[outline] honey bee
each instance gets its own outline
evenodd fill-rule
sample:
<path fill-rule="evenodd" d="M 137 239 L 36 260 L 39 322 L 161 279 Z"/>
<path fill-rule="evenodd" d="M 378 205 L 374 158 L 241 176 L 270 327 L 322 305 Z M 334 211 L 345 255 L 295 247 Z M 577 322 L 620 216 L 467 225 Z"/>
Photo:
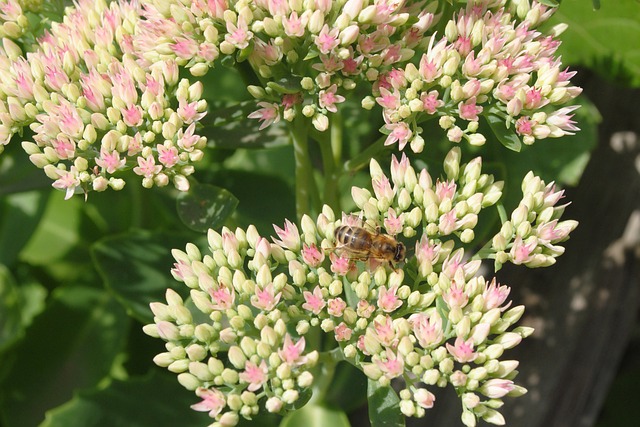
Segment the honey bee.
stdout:
<path fill-rule="evenodd" d="M 406 250 L 405 246 L 402 242 L 398 242 L 395 238 L 387 234 L 380 233 L 379 231 L 371 232 L 364 228 L 357 226 L 343 225 L 335 229 L 334 236 L 337 245 L 335 251 L 341 254 L 345 254 L 351 259 L 366 261 L 378 260 L 379 261 L 387 261 L 393 269 L 395 264 L 404 260 Z"/>

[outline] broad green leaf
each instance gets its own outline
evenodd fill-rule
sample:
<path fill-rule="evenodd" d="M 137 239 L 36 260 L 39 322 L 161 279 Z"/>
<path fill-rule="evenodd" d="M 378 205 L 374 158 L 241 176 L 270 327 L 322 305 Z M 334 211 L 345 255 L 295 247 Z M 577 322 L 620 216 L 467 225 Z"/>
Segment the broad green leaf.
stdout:
<path fill-rule="evenodd" d="M 39 169 L 29 161 L 28 156 L 21 148 L 19 140 L 24 139 L 15 136 L 0 156 L 0 196 L 14 193 L 46 188 L 50 189 L 52 181 Z"/>
<path fill-rule="evenodd" d="M 239 202 L 234 217 L 241 227 L 245 227 L 253 223 L 261 233 L 266 234 L 273 233 L 272 224 L 282 225 L 285 219 L 295 219 L 295 207 L 292 187 L 283 179 L 277 176 L 247 171 L 226 170 L 216 175 L 216 181 L 222 186 L 228 189 L 238 198 Z"/>
<path fill-rule="evenodd" d="M 226 189 L 207 184 L 193 184 L 188 192 L 180 193 L 177 198 L 177 211 L 180 218 L 184 224 L 194 231 L 205 232 L 210 228 L 219 228 L 233 212 L 238 204 L 238 199 Z"/>
<path fill-rule="evenodd" d="M 80 286 L 69 286 L 55 290 L 45 310 L 36 318 L 26 332 L 26 336 L 12 352 L 14 359 L 9 373 L 2 383 L 2 414 L 6 427 L 36 426 L 44 417 L 45 411 L 61 404 L 70 398 L 77 388 L 94 387 L 112 371 L 118 354 L 122 351 L 130 321 L 121 306 L 107 292 Z"/>
<path fill-rule="evenodd" d="M 188 288 L 182 286 L 172 278 L 170 271 L 175 261 L 171 255 L 171 249 L 176 248 L 183 250 L 189 240 L 188 236 L 168 233 L 155 233 L 136 231 L 128 234 L 105 238 L 95 243 L 91 249 L 95 265 L 108 288 L 112 290 L 116 297 L 126 308 L 129 313 L 137 319 L 144 323 L 150 323 L 152 319 L 152 314 L 149 308 L 149 302 L 164 301 L 164 296 L 167 288 L 173 288 L 185 297 L 188 295 Z"/>
<path fill-rule="evenodd" d="M 26 328 L 32 321 L 33 317 L 43 310 L 46 293 L 45 289 L 36 283 L 16 284 L 10 272 L 4 265 L 0 264 L 0 354 L 4 351 L 18 340 L 23 337 Z"/>
<path fill-rule="evenodd" d="M 31 237 L 35 229 L 43 214 L 47 199 L 44 192 L 38 191 L 32 191 L 12 194 L 0 199 L 0 262 L 9 265 L 14 263 L 20 251 Z"/>
<path fill-rule="evenodd" d="M 484 116 L 488 123 L 493 133 L 503 146 L 511 150 L 517 152 L 521 151 L 522 145 L 520 138 L 516 134 L 513 128 L 507 129 L 505 126 L 505 120 L 501 117 L 495 114 L 490 113 Z"/>
<path fill-rule="evenodd" d="M 47 412 L 45 421 L 39 427 L 113 427 L 117 426 L 136 427 L 163 426 L 204 427 L 213 421 L 207 414 L 191 410 L 190 406 L 200 400 L 194 393 L 183 388 L 177 381 L 174 375 L 155 373 L 143 378 L 135 378 L 124 381 L 113 380 L 107 387 L 78 392 L 72 399 L 60 406 Z"/>
<path fill-rule="evenodd" d="M 620 0 L 603 2 L 597 11 L 597 4 L 582 0 L 564 0 L 549 24 L 568 23 L 568 28 L 561 36 L 562 43 L 559 49 L 563 63 L 573 66 L 580 65 L 588 67 L 618 84 L 626 84 L 636 87 L 640 87 L 640 16 L 640 3 L 635 0 Z"/>
<path fill-rule="evenodd" d="M 400 410 L 400 401 L 398 396 L 394 390 L 389 386 L 383 387 L 378 382 L 368 379 L 368 392 L 367 392 L 369 412 L 369 417 L 372 427 L 405 427 L 405 422 L 404 417 Z"/>
<path fill-rule="evenodd" d="M 342 411 L 315 404 L 308 404 L 302 408 L 287 415 L 280 424 L 280 427 L 351 427 L 346 414 Z"/>
<path fill-rule="evenodd" d="M 201 135 L 207 137 L 209 147 L 214 148 L 236 149 L 241 148 L 271 148 L 285 145 L 289 145 L 290 141 L 286 126 L 283 122 L 274 123 L 264 129 L 260 129 L 262 122 L 257 119 L 250 119 L 245 116 L 242 120 L 230 122 L 224 125 L 215 127 L 209 127 L 200 131 Z M 260 107 L 255 103 L 252 111 L 258 110 Z"/>
<path fill-rule="evenodd" d="M 22 251 L 20 257 L 24 261 L 36 265 L 44 265 L 63 258 L 81 239 L 78 231 L 79 229 L 82 206 L 84 202 L 81 197 L 73 197 L 68 200 L 64 200 L 64 193 L 55 191 L 50 193 L 43 216 L 29 241 Z"/>
<path fill-rule="evenodd" d="M 351 364 L 346 362 L 342 362 L 337 365 L 334 377 L 329 390 L 325 399 L 326 403 L 330 406 L 339 408 L 348 413 L 362 406 L 366 403 L 367 384 L 367 378 L 362 371 Z"/>
<path fill-rule="evenodd" d="M 256 100 L 249 100 L 218 108 L 211 108 L 205 119 L 201 121 L 209 126 L 221 127 L 236 122 L 247 120 L 247 116 L 258 108 Z"/>

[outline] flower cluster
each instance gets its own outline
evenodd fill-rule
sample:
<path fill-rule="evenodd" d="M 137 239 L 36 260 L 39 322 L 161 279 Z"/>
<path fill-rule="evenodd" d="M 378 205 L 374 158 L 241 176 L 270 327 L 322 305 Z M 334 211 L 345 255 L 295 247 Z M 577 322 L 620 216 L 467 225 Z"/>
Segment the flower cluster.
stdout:
<path fill-rule="evenodd" d="M 375 101 L 383 108 L 388 145 L 398 142 L 401 150 L 408 142 L 414 152 L 422 151 L 424 144 L 420 123 L 430 119 L 439 118 L 439 126 L 446 131 L 447 140 L 457 143 L 464 139 L 472 145 L 483 145 L 487 139 L 478 131 L 480 118 L 484 117 L 492 127 L 514 127 L 516 135 L 526 144 L 532 144 L 537 139 L 563 136 L 577 130 L 571 114 L 577 107 L 552 108 L 568 103 L 580 93 L 582 89 L 570 85 L 570 78 L 576 73 L 561 69 L 560 58 L 554 56 L 559 43 L 551 35 L 544 35 L 534 29 L 539 22 L 545 20 L 554 11 L 535 2 L 520 1 L 509 4 L 525 19 L 521 20 L 503 8 L 491 10 L 472 3 L 446 24 L 444 35 L 431 37 L 428 47 L 417 65 L 410 63 L 403 68 L 393 70 L 377 87 Z M 370 107 L 375 102 L 371 97 L 363 104 Z"/>
<path fill-rule="evenodd" d="M 188 67 L 194 75 L 203 75 L 218 57 L 240 62 L 246 59 L 263 82 L 263 86 L 250 87 L 250 91 L 260 102 L 260 109 L 250 117 L 262 120 L 264 127 L 283 118 L 292 121 L 298 112 L 311 119 L 317 130 L 325 130 L 328 125 L 327 113 L 337 112 L 337 105 L 345 100 L 344 95 L 355 88 L 359 81 L 374 82 L 393 65 L 410 59 L 424 39 L 423 35 L 434 23 L 434 12 L 438 2 L 414 1 L 367 0 L 251 1 L 220 0 L 211 2 L 200 1 L 174 1 L 155 1 L 146 13 L 139 39 L 140 52 L 150 61 L 173 58 Z"/>
<path fill-rule="evenodd" d="M 74 8 L 69 8 L 62 23 L 55 25 L 39 41 L 38 49 L 23 56 L 18 46 L 4 38 L 0 71 L 4 77 L 0 84 L 0 148 L 27 125 L 33 132 L 33 142 L 25 141 L 23 147 L 34 164 L 39 167 L 54 181 L 53 187 L 66 191 L 67 198 L 77 192 L 102 191 L 108 188 L 121 189 L 125 183 L 117 173 L 131 169 L 142 178 L 142 186 L 165 185 L 172 181 L 179 190 L 186 190 L 190 186 L 186 177 L 193 172 L 193 163 L 202 157 L 206 140 L 195 134 L 195 124 L 206 114 L 206 102 L 201 99 L 203 87 L 201 83 L 190 84 L 187 79 L 178 79 L 178 65 L 172 60 L 147 64 L 137 61 L 132 42 L 134 29 L 140 17 L 140 6 L 134 3 L 79 0 Z"/>
<path fill-rule="evenodd" d="M 557 245 L 569 238 L 569 233 L 577 227 L 578 222 L 574 220 L 559 221 L 567 204 L 556 206 L 564 194 L 564 190 L 556 190 L 553 182 L 547 185 L 530 171 L 525 177 L 522 184 L 523 198 L 516 209 L 512 212 L 511 219 L 504 222 L 499 233 L 494 236 L 492 242 L 492 248 L 496 252 L 495 259 L 496 269 L 506 262 L 511 262 L 518 265 L 523 264 L 529 267 L 542 267 L 549 266 L 555 263 L 555 258 L 564 253 L 564 247 Z"/>
<path fill-rule="evenodd" d="M 153 303 L 154 323 L 144 327 L 146 334 L 165 339 L 167 351 L 157 356 L 155 362 L 179 374 L 178 380 L 204 400 L 192 408 L 209 412 L 220 425 L 233 425 L 241 416 L 249 418 L 262 406 L 272 413 L 290 409 L 316 380 L 312 366 L 320 359 L 325 363 L 345 360 L 385 387 L 393 379 L 404 379 L 400 408 L 405 415 L 420 417 L 435 403 L 434 389 L 452 384 L 463 401 L 463 422 L 471 427 L 478 418 L 497 424 L 505 423 L 498 410 L 502 397 L 520 395 L 526 391 L 513 382 L 518 362 L 501 359 L 504 351 L 516 345 L 533 331 L 523 326 L 508 331 L 523 313 L 523 306 L 509 308 L 508 296 L 510 288 L 478 275 L 481 260 L 468 260 L 462 248 L 455 249 L 454 234 L 468 239 L 480 209 L 495 204 L 500 195 L 500 184 L 482 172 L 479 159 L 460 166 L 459 148 L 454 148 L 445 161 L 446 179 L 434 181 L 424 169 L 417 174 L 406 158 L 393 162 L 390 181 L 374 160 L 371 164 L 373 197 L 367 189 L 353 189 L 354 200 L 362 209 L 362 216 L 344 215 L 339 220 L 327 205 L 315 221 L 304 215 L 300 229 L 288 220 L 283 228 L 275 227 L 277 237 L 270 242 L 253 228 L 208 232 L 209 251 L 203 255 L 192 243 L 183 251 L 173 250 L 176 261 L 173 276 L 190 288 L 193 305 L 184 304 L 174 291 L 167 291 L 167 304 Z M 400 268 L 362 256 L 351 259 L 348 248 L 334 238 L 335 230 L 344 225 L 358 228 L 374 237 L 416 239 L 415 252 Z M 328 354 L 318 353 L 317 332 L 334 337 L 336 348 Z M 383 226 L 387 234 L 365 230 Z"/>

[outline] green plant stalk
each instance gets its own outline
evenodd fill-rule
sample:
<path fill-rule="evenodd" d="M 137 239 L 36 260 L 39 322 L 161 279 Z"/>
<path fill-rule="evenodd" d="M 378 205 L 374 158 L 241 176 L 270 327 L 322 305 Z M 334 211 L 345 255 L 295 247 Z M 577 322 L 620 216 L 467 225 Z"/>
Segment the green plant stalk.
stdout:
<path fill-rule="evenodd" d="M 296 200 L 296 214 L 299 221 L 303 215 L 312 213 L 312 201 L 316 204 L 314 211 L 319 209 L 319 197 L 318 190 L 313 175 L 313 171 L 310 159 L 308 145 L 308 136 L 307 121 L 303 119 L 295 119 L 290 126 L 290 132 L 293 144 L 295 165 L 295 178 L 296 186 L 295 190 Z"/>
<path fill-rule="evenodd" d="M 336 151 L 341 150 L 342 144 L 342 122 L 340 114 L 337 113 L 332 116 L 330 123 L 330 141 L 319 141 L 321 151 L 324 173 L 324 181 L 323 202 L 329 205 L 335 211 L 339 211 L 340 207 L 338 186 L 339 176 L 339 171 L 337 167 L 336 155 Z M 334 150 L 337 146 L 338 150 Z"/>
<path fill-rule="evenodd" d="M 370 160 L 381 152 L 387 148 L 384 143 L 388 135 L 384 135 L 379 138 L 372 144 L 355 157 L 345 163 L 344 167 L 344 171 L 349 173 L 354 172 L 368 165 Z"/>
<path fill-rule="evenodd" d="M 330 351 L 321 353 L 319 358 L 318 365 L 321 371 L 315 375 L 313 389 L 313 393 L 311 398 L 309 404 L 324 402 L 326 396 L 329 391 L 334 378 L 337 365 L 339 362 L 345 360 L 342 350 L 339 346 Z"/>

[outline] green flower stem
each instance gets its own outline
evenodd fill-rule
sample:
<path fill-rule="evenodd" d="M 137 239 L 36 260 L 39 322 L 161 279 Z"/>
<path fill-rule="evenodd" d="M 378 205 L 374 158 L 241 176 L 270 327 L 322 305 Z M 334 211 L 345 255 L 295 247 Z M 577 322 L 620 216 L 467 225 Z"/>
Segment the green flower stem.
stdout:
<path fill-rule="evenodd" d="M 359 154 L 350 160 L 345 163 L 344 167 L 344 171 L 349 172 L 354 172 L 368 165 L 371 158 L 377 155 L 381 152 L 386 149 L 384 143 L 388 135 L 384 135 L 381 137 Z"/>
<path fill-rule="evenodd" d="M 501 223 L 502 224 L 503 224 L 508 221 L 508 219 L 506 211 L 504 205 L 500 202 L 499 201 L 496 205 Z"/>
<path fill-rule="evenodd" d="M 339 157 L 342 146 L 342 122 L 340 114 L 338 112 L 332 116 L 330 123 L 330 141 L 319 141 L 319 145 L 321 150 L 324 172 L 324 181 L 323 202 L 329 205 L 335 211 L 340 211 L 340 206 L 338 190 L 339 171 L 337 167 Z"/>
<path fill-rule="evenodd" d="M 472 256 L 470 260 L 476 260 L 491 259 L 495 258 L 495 254 L 496 252 L 494 248 L 493 250 L 493 242 L 494 241 L 490 240 L 478 251 Z"/>
<path fill-rule="evenodd" d="M 319 372 L 315 373 L 314 378 L 313 393 L 308 404 L 318 403 L 323 402 L 330 389 L 335 373 L 338 362 L 345 360 L 342 350 L 339 346 L 330 351 L 321 353 L 318 362 Z"/>
<path fill-rule="evenodd" d="M 313 170 L 311 164 L 308 147 L 308 122 L 302 118 L 294 121 L 290 126 L 290 132 L 293 144 L 295 164 L 296 198 L 296 210 L 297 218 L 300 220 L 304 214 L 312 214 L 312 209 L 319 212 L 320 206 L 320 199 L 313 175 Z"/>

